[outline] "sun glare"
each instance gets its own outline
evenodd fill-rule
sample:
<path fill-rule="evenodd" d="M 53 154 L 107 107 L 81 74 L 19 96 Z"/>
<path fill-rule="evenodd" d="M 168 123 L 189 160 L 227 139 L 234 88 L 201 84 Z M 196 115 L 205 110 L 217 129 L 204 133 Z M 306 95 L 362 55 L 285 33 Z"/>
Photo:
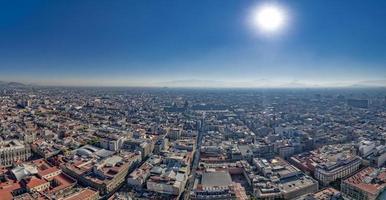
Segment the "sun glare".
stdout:
<path fill-rule="evenodd" d="M 287 17 L 284 9 L 278 5 L 274 4 L 267 4 L 259 6 L 253 11 L 252 21 L 254 26 L 254 27 L 261 31 L 268 33 L 274 33 L 280 31 L 286 24 Z"/>

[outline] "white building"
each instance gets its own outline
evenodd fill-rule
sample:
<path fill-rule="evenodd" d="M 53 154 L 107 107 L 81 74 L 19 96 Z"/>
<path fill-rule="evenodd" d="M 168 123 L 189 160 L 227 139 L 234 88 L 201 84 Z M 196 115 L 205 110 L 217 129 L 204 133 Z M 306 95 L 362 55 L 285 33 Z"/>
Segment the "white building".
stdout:
<path fill-rule="evenodd" d="M 20 141 L 16 140 L 10 140 L 8 141 L 0 141 L 0 165 L 6 166 L 6 167 L 10 166 L 16 162 L 18 161 L 22 161 L 23 162 L 27 160 L 32 156 L 31 149 L 29 145 L 26 145 Z"/>

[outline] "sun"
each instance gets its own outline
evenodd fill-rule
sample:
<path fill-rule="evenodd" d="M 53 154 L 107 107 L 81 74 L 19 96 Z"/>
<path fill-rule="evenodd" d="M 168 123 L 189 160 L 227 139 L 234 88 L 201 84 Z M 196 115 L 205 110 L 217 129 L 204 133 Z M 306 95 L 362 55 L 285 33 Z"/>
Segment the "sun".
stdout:
<path fill-rule="evenodd" d="M 258 7 L 253 11 L 252 21 L 253 25 L 261 31 L 269 33 L 273 33 L 278 32 L 282 29 L 283 29 L 286 24 L 287 17 L 286 14 L 285 9 L 275 4 L 266 4 Z"/>

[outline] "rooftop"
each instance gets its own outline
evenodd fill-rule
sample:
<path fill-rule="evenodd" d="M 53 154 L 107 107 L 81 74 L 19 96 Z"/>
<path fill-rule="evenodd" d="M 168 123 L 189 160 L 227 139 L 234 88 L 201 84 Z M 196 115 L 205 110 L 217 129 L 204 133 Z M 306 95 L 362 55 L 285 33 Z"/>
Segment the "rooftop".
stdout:
<path fill-rule="evenodd" d="M 386 171 L 384 170 L 379 170 L 371 167 L 367 167 L 354 175 L 344 180 L 344 183 L 351 185 L 363 191 L 370 192 L 368 193 L 376 194 L 381 191 L 386 187 Z"/>
<path fill-rule="evenodd" d="M 231 185 L 232 184 L 232 180 L 230 175 L 229 172 L 225 171 L 218 171 L 214 172 L 204 172 L 202 175 L 201 183 L 203 187 L 227 187 Z"/>

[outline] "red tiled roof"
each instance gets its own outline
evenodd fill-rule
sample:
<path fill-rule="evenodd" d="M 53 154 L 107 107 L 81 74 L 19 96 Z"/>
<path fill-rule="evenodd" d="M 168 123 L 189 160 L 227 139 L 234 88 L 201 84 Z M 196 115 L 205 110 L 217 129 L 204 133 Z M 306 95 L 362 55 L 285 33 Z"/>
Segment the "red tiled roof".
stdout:
<path fill-rule="evenodd" d="M 34 188 L 36 187 L 47 183 L 47 181 L 43 179 L 33 178 L 27 183 L 27 187 L 30 188 Z"/>
<path fill-rule="evenodd" d="M 1 190 L 0 193 L 1 199 L 4 200 L 12 200 L 13 199 L 13 195 L 12 195 L 11 191 L 5 191 Z"/>
<path fill-rule="evenodd" d="M 75 194 L 69 197 L 63 199 L 66 200 L 83 200 L 91 197 L 92 196 L 96 195 L 97 192 L 93 190 L 89 189 L 86 189 L 82 190 L 82 191 Z"/>
<path fill-rule="evenodd" d="M 52 188 L 49 192 L 56 192 L 67 188 L 72 186 L 72 185 L 76 183 L 77 182 L 73 179 L 62 173 L 58 175 L 52 178 L 57 181 L 60 184 L 56 187 Z"/>
<path fill-rule="evenodd" d="M 374 194 L 386 187 L 386 183 L 380 184 L 372 183 L 368 183 L 364 182 L 364 179 L 369 176 L 369 174 L 373 173 L 375 170 L 374 168 L 368 167 L 367 167 L 349 178 L 348 178 L 343 181 L 347 184 L 353 185 L 354 186 L 364 191 L 370 192 L 370 193 Z M 384 181 L 384 179 L 386 176 L 386 172 L 382 172 L 376 177 Z"/>
<path fill-rule="evenodd" d="M 18 183 L 14 183 L 6 185 L 0 187 L 0 198 L 3 200 L 12 200 L 13 198 L 12 191 L 16 190 L 21 188 L 21 185 Z"/>
<path fill-rule="evenodd" d="M 44 170 L 38 170 L 39 172 L 37 173 L 41 176 L 45 176 L 52 173 L 59 171 L 60 170 L 56 167 L 50 167 Z"/>

